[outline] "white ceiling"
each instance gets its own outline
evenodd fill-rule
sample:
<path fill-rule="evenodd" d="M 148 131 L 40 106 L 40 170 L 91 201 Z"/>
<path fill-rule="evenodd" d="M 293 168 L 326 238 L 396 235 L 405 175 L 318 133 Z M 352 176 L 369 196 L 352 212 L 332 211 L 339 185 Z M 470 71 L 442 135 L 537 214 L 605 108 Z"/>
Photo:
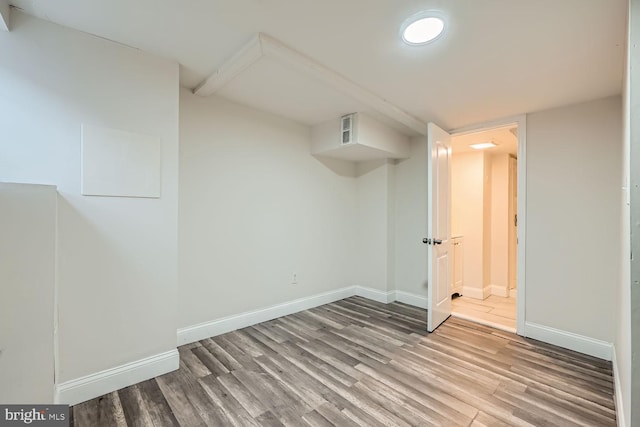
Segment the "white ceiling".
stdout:
<path fill-rule="evenodd" d="M 393 0 L 92 0 L 11 0 L 12 4 L 35 16 L 175 60 L 181 64 L 181 85 L 193 88 L 212 73 L 259 32 L 265 32 L 425 122 L 433 121 L 449 129 L 525 112 L 530 112 L 621 93 L 626 12 L 626 0 Z M 356 102 L 304 76 L 281 72 L 282 64 L 261 60 L 221 90 L 223 96 L 310 124 L 360 108 Z M 399 36 L 399 27 L 409 15 L 424 9 L 438 9 L 448 16 L 449 28 L 437 43 L 419 47 L 403 45 Z"/>
<path fill-rule="evenodd" d="M 485 151 L 492 154 L 506 153 L 517 156 L 517 129 L 514 125 L 500 128 L 452 137 L 452 150 L 453 154 L 457 154 L 471 152 L 479 152 L 469 145 L 490 141 L 496 144 L 496 147 L 486 149 Z M 514 129 L 515 133 L 511 130 Z"/>

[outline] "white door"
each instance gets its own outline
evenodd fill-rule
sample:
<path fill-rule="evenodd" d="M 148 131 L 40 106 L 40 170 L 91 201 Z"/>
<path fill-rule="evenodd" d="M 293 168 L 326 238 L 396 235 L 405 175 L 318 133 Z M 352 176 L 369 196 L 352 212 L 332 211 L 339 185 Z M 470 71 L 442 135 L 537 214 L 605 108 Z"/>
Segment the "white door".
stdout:
<path fill-rule="evenodd" d="M 450 289 L 451 259 L 450 206 L 450 173 L 451 151 L 451 138 L 449 134 L 434 124 L 429 122 L 428 127 L 428 219 L 428 235 L 426 241 L 428 245 L 428 297 L 427 328 L 430 333 L 449 317 L 451 313 L 451 294 Z"/>

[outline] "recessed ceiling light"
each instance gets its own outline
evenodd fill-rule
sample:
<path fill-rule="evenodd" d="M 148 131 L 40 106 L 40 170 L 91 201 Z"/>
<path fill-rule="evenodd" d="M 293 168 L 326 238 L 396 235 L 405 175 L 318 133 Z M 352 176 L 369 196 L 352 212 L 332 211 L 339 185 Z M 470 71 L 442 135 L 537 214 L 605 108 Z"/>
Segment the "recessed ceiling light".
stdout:
<path fill-rule="evenodd" d="M 441 14 L 434 11 L 425 11 L 413 15 L 404 22 L 401 28 L 402 39 L 406 43 L 412 45 L 422 45 L 433 41 L 443 34 L 445 26 L 445 22 Z"/>
<path fill-rule="evenodd" d="M 490 141 L 487 142 L 479 143 L 470 145 L 471 148 L 474 149 L 478 150 L 492 148 L 497 146 L 498 145 Z"/>

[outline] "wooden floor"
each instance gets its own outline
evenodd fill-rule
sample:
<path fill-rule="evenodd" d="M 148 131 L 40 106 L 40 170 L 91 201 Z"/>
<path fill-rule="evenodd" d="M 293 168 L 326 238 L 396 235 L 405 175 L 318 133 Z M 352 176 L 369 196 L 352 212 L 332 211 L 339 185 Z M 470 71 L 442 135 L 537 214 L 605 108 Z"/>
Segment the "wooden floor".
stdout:
<path fill-rule="evenodd" d="M 516 330 L 516 297 L 503 297 L 492 295 L 483 300 L 462 296 L 452 298 L 452 314 L 457 317 L 461 317 L 467 319 L 515 332 Z"/>
<path fill-rule="evenodd" d="M 282 426 L 379 426 L 508 426 L 569 426 L 574 425 L 615 426 L 611 364 L 607 362 L 452 317 L 432 334 L 425 333 L 426 311 L 397 303 L 385 305 L 358 297 L 347 299 L 181 347 L 179 370 L 72 407 L 74 426 Z"/>

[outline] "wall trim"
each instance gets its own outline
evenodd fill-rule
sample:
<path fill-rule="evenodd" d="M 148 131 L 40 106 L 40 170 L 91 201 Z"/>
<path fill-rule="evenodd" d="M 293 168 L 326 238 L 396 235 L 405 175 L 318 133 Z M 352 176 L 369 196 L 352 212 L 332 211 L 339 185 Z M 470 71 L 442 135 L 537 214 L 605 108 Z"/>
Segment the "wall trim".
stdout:
<path fill-rule="evenodd" d="M 174 371 L 179 368 L 179 354 L 176 348 L 168 351 L 82 377 L 56 385 L 55 403 L 74 405 L 149 379 Z"/>
<path fill-rule="evenodd" d="M 480 288 L 468 286 L 463 286 L 462 295 L 468 297 L 483 300 L 488 297 L 491 293 L 491 286 L 487 286 L 483 288 Z"/>
<path fill-rule="evenodd" d="M 225 317 L 178 329 L 177 334 L 177 341 L 179 346 L 222 334 L 270 320 L 333 302 L 356 295 L 356 288 L 364 291 L 360 295 L 377 301 L 383 302 L 376 298 L 385 293 L 368 288 L 351 286 L 282 303 L 263 308 Z"/>
<path fill-rule="evenodd" d="M 618 365 L 618 361 L 616 355 L 616 349 L 614 344 L 612 347 L 612 360 L 614 383 L 614 400 L 616 412 L 616 416 L 617 422 L 618 427 L 626 427 L 625 413 L 624 408 L 624 402 L 622 396 L 622 387 L 620 379 L 620 373 Z"/>
<path fill-rule="evenodd" d="M 490 286 L 490 295 L 494 295 L 502 297 L 509 297 L 509 290 L 507 286 L 497 285 L 493 284 L 491 285 Z"/>
<path fill-rule="evenodd" d="M 396 291 L 383 291 L 376 289 L 363 286 L 354 286 L 353 295 L 355 295 L 370 299 L 385 304 L 393 302 L 396 300 Z"/>
<path fill-rule="evenodd" d="M 403 291 L 395 290 L 395 296 L 394 300 L 398 302 L 404 303 L 416 307 L 426 309 L 428 306 L 428 300 L 427 296 L 420 295 Z"/>
<path fill-rule="evenodd" d="M 516 334 L 516 329 L 487 320 L 477 318 L 474 316 L 458 312 L 452 311 L 451 316 L 459 319 L 466 320 L 490 327 L 507 332 Z"/>
<path fill-rule="evenodd" d="M 612 351 L 613 345 L 608 342 L 561 330 L 546 326 L 526 321 L 525 326 L 524 336 L 530 338 L 536 339 L 544 342 L 603 359 L 608 361 L 612 361 Z"/>

